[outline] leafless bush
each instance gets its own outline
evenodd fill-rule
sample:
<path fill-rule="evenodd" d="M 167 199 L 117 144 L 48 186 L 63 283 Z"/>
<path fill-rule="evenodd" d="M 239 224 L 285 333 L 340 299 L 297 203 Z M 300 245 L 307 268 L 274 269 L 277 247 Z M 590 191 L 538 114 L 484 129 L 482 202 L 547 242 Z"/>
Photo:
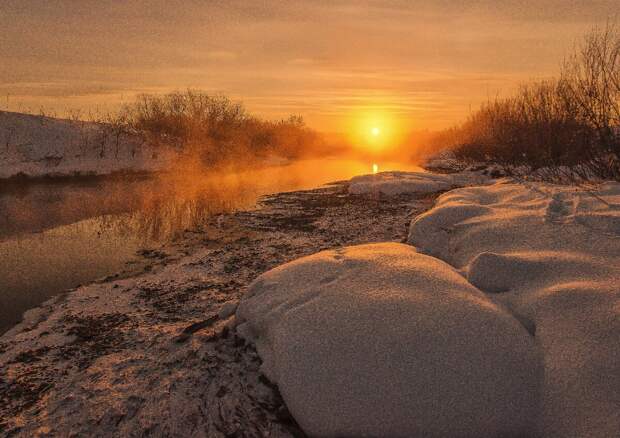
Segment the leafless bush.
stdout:
<path fill-rule="evenodd" d="M 135 103 L 126 105 L 120 113 L 118 125 L 123 128 L 123 132 L 143 136 L 144 142 L 154 145 L 165 145 L 200 158 L 204 163 L 210 165 L 245 160 L 252 157 L 263 156 L 271 153 L 290 158 L 296 157 L 320 145 L 319 136 L 304 125 L 302 117 L 293 116 L 286 120 L 274 122 L 259 119 L 248 114 L 242 105 L 222 96 L 212 96 L 202 92 L 189 90 L 185 92 L 175 92 L 164 95 L 140 95 Z"/>
<path fill-rule="evenodd" d="M 559 78 L 554 80 L 534 82 L 523 86 L 511 97 L 492 100 L 484 104 L 461 125 L 438 136 L 437 141 L 453 149 L 456 156 L 463 160 L 494 162 L 523 173 L 535 173 L 546 179 L 584 179 L 599 178 L 620 180 L 620 34 L 616 26 L 609 24 L 603 29 L 592 31 L 570 57 L 563 64 Z"/>

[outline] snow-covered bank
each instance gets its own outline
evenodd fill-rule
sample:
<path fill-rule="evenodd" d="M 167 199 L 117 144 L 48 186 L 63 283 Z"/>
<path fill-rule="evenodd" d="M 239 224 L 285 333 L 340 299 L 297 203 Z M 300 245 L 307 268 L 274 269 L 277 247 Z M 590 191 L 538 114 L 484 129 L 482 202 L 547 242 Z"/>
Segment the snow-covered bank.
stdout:
<path fill-rule="evenodd" d="M 607 437 L 620 435 L 620 263 L 620 183 L 608 183 L 590 191 L 538 183 L 525 185 L 502 181 L 491 186 L 464 188 L 447 193 L 440 197 L 435 207 L 412 222 L 408 241 L 421 251 L 446 261 L 462 271 L 472 284 L 504 303 L 536 327 L 536 339 L 543 352 L 545 375 L 542 394 L 540 431 L 543 436 Z"/>
<path fill-rule="evenodd" d="M 467 185 L 481 184 L 489 179 L 477 172 L 462 172 L 451 174 L 439 174 L 424 172 L 404 172 L 394 171 L 392 172 L 382 172 L 377 174 L 356 176 L 350 180 L 349 189 L 349 193 L 358 195 L 377 194 L 392 196 L 403 194 L 420 193 L 418 194 L 440 192 Z"/>
<path fill-rule="evenodd" d="M 176 156 L 174 151 L 157 148 L 142 143 L 140 139 L 129 136 L 106 124 L 59 119 L 49 117 L 0 111 L 0 178 L 7 178 L 19 175 L 34 177 L 48 176 L 100 175 L 126 171 L 135 171 L 140 172 L 161 170 Z"/>
<path fill-rule="evenodd" d="M 408 240 L 417 250 L 394 244 L 346 248 L 301 259 L 260 276 L 236 312 L 242 334 L 257 345 L 265 373 L 278 385 L 295 418 L 309 433 L 326 436 L 502 436 L 524 434 L 548 437 L 619 437 L 620 431 L 620 183 L 610 183 L 588 190 L 537 183 L 525 185 L 503 180 L 490 185 L 457 189 L 442 195 L 434 208 L 411 221 Z M 445 184 L 433 177 L 416 185 L 411 178 L 392 174 L 377 186 L 370 177 L 357 178 L 364 192 L 399 193 L 422 191 Z"/>
<path fill-rule="evenodd" d="M 618 437 L 619 311 L 618 184 L 607 184 L 589 193 L 570 188 L 537 184 L 526 186 L 505 180 L 483 186 L 451 190 L 427 213 L 437 195 L 420 195 L 416 187 L 393 198 L 373 190 L 359 196 L 346 184 L 267 197 L 261 209 L 213 217 L 204 229 L 191 230 L 172 247 L 152 251 L 145 273 L 131 278 L 113 278 L 81 287 L 28 313 L 25 321 L 0 338 L 0 436 L 104 436 L 301 436 L 279 394 L 260 374 L 261 361 L 252 345 L 239 338 L 231 312 L 245 294 L 238 312 L 239 331 L 258 344 L 267 375 L 279 384 L 288 406 L 308 431 L 363 431 L 412 436 L 504 436 L 510 432 L 553 437 Z M 257 282 L 246 296 L 250 282 L 274 267 Z M 408 237 L 418 248 L 400 243 Z"/>

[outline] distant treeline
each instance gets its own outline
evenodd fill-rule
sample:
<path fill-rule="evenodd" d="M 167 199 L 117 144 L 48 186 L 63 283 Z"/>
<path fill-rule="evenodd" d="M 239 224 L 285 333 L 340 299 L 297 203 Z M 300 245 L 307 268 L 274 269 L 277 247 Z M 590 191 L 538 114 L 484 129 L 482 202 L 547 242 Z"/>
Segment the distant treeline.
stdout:
<path fill-rule="evenodd" d="M 532 82 L 524 85 L 511 97 L 488 100 L 461 125 L 440 133 L 431 140 L 435 149 L 451 149 L 457 158 L 463 161 L 490 162 L 499 164 L 514 172 L 533 173 L 548 179 L 587 179 L 598 178 L 620 180 L 620 36 L 617 25 L 609 24 L 604 28 L 592 30 L 563 63 L 558 77 L 551 80 Z"/>
<path fill-rule="evenodd" d="M 108 119 L 108 123 L 127 134 L 141 137 L 144 143 L 155 146 L 159 145 L 174 148 L 180 152 L 199 159 L 206 165 L 226 164 L 274 155 L 283 158 L 297 158 L 303 155 L 320 152 L 326 148 L 320 136 L 305 125 L 303 118 L 295 115 L 283 120 L 275 121 L 263 120 L 249 114 L 241 103 L 234 102 L 223 96 L 213 96 L 200 91 L 190 90 L 183 92 L 174 92 L 163 95 L 139 95 L 134 103 L 125 105 L 116 116 Z"/>

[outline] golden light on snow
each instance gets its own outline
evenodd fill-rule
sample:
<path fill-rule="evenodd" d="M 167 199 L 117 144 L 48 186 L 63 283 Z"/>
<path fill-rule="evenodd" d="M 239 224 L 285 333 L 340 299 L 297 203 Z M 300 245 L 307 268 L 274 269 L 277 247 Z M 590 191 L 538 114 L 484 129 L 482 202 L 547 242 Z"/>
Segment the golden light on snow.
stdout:
<path fill-rule="evenodd" d="M 378 172 L 378 168 L 379 170 L 378 163 L 377 165 L 376 163 L 372 165 L 372 168 L 373 174 L 377 174 Z"/>

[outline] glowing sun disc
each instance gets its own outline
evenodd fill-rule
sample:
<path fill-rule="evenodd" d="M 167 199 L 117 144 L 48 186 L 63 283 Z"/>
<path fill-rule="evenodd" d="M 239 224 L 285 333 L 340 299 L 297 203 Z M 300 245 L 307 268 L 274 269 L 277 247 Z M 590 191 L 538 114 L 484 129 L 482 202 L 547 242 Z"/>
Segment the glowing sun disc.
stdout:
<path fill-rule="evenodd" d="M 373 127 L 371 130 L 371 134 L 374 136 L 378 136 L 380 133 L 380 129 L 377 127 Z"/>

